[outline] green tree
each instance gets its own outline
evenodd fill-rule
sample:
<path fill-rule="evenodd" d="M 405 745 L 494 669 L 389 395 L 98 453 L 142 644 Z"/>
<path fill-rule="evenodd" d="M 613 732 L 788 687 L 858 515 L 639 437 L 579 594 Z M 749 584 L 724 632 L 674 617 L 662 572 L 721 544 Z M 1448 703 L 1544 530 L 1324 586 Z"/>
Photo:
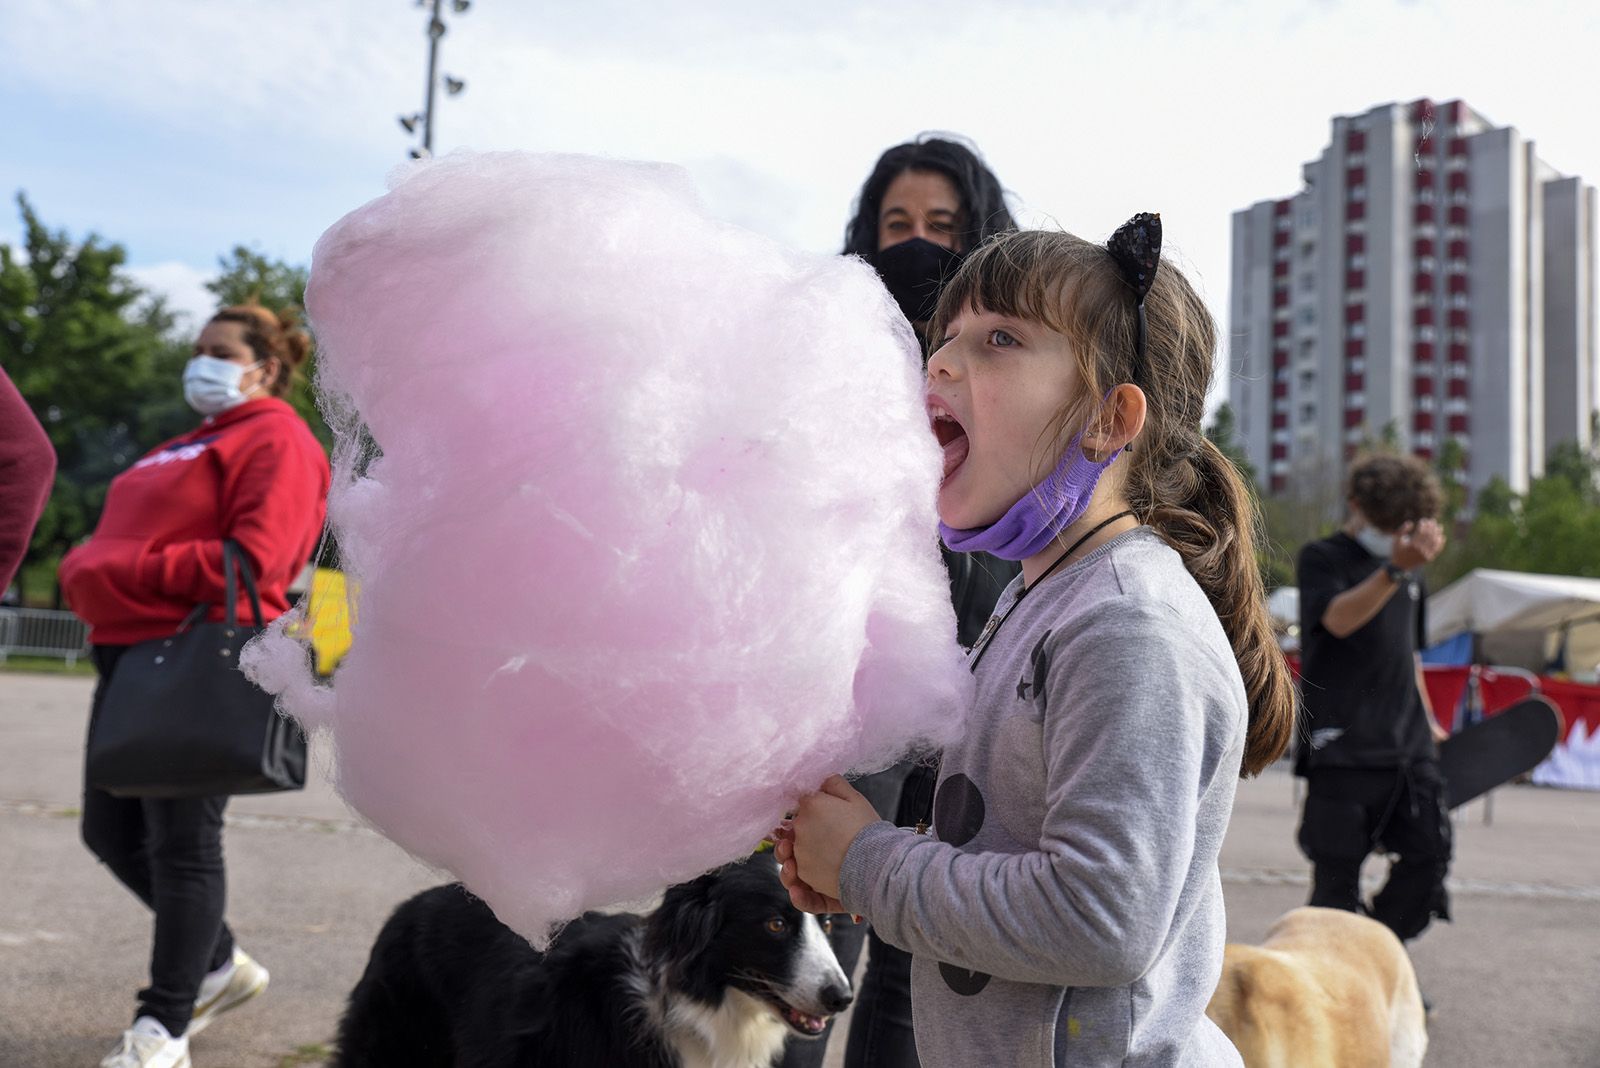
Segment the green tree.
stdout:
<path fill-rule="evenodd" d="M 173 338 L 174 318 L 163 301 L 144 292 L 124 273 L 125 249 L 92 234 L 78 242 L 44 224 L 23 194 L 17 200 L 24 228 L 21 250 L 0 243 L 0 360 L 44 426 L 59 458 L 57 480 L 23 566 L 53 559 L 94 529 L 109 480 L 152 444 L 183 431 L 194 419 L 182 400 L 180 381 L 186 352 Z"/>
<path fill-rule="evenodd" d="M 205 287 L 218 298 L 218 307 L 255 302 L 275 312 L 291 311 L 303 316 L 305 291 L 309 278 L 308 267 L 274 259 L 240 244 L 228 254 L 219 258 L 220 275 Z M 286 398 L 305 419 L 325 448 L 332 449 L 333 437 L 316 405 L 311 385 L 315 379 L 315 349 L 298 372 L 294 386 Z"/>
<path fill-rule="evenodd" d="M 205 287 L 218 298 L 218 308 L 255 301 L 275 311 L 290 309 L 303 310 L 309 272 L 308 268 L 269 258 L 257 251 L 239 244 L 228 254 L 219 258 L 220 275 Z"/>
<path fill-rule="evenodd" d="M 1545 474 L 1531 483 L 1526 494 L 1516 494 L 1504 480 L 1494 478 L 1478 495 L 1475 514 L 1461 532 L 1457 542 L 1435 568 L 1432 577 L 1439 584 L 1450 582 L 1476 567 L 1528 572 L 1600 577 L 1600 456 L 1571 442 L 1553 449 L 1547 459 Z"/>

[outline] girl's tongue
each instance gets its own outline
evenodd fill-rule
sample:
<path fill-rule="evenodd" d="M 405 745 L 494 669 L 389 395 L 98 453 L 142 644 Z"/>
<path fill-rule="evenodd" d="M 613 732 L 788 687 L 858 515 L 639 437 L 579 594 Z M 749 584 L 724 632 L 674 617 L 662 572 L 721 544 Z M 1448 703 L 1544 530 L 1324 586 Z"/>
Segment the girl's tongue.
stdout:
<path fill-rule="evenodd" d="M 962 432 L 960 435 L 944 443 L 944 461 L 943 480 L 947 481 L 968 457 L 969 449 L 969 438 Z"/>
<path fill-rule="evenodd" d="M 948 415 L 942 415 L 933 421 L 933 430 L 944 451 L 944 466 L 943 479 L 947 481 L 968 457 L 970 442 L 965 430 L 957 420 Z"/>

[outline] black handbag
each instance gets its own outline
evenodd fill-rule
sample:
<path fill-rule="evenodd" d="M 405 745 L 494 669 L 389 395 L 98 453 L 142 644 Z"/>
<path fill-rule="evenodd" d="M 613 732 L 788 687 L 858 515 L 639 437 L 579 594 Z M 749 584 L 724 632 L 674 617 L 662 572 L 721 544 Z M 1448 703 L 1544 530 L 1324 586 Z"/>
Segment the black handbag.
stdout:
<path fill-rule="evenodd" d="M 261 604 L 254 575 L 236 542 L 224 541 L 225 619 L 221 623 L 204 620 L 210 605 L 198 605 L 173 636 L 141 642 L 127 649 L 116 663 L 89 731 L 85 779 L 93 786 L 117 796 L 167 798 L 260 793 L 304 788 L 307 762 L 306 738 L 296 723 L 276 711 L 274 697 L 243 675 L 237 660 L 241 646 L 263 629 Z M 255 626 L 239 624 L 236 586 L 242 578 L 254 614 Z"/>

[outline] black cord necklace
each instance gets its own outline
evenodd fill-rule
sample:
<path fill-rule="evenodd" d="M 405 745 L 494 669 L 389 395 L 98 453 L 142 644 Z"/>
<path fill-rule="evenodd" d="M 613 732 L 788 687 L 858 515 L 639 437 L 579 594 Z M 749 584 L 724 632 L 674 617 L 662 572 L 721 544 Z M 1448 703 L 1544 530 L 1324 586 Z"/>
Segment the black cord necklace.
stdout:
<path fill-rule="evenodd" d="M 1027 594 L 1037 587 L 1059 566 L 1068 559 L 1088 540 L 1113 523 L 1123 518 L 1137 518 L 1136 512 L 1128 509 L 1111 516 L 1080 537 L 1031 584 L 1025 584 L 1003 616 L 991 617 L 975 643 L 973 653 L 969 661 L 969 669 L 975 673 L 976 667 L 986 652 L 992 638 L 1021 603 Z"/>

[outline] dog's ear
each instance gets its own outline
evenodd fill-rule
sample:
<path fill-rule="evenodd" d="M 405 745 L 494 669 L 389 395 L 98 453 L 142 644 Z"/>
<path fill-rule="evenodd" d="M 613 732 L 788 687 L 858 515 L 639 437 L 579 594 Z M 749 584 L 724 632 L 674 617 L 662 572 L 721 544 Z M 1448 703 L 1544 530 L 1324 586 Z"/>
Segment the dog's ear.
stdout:
<path fill-rule="evenodd" d="M 703 877 L 668 889 L 660 907 L 648 919 L 645 940 L 646 953 L 653 960 L 666 966 L 670 980 L 690 994 L 702 997 L 708 992 L 699 988 L 710 985 L 706 980 L 706 957 L 724 923 L 724 908 L 713 876 Z"/>

